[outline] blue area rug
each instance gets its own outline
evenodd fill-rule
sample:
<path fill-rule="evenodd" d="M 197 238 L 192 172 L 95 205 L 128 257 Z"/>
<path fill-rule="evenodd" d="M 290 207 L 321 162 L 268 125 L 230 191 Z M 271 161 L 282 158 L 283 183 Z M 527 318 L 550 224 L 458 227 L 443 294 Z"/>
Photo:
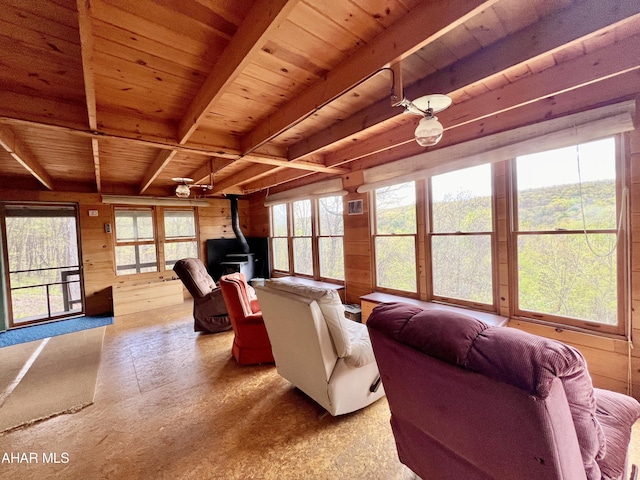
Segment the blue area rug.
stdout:
<path fill-rule="evenodd" d="M 37 325 L 23 327 L 10 330 L 0 333 L 0 347 L 4 347 L 16 344 L 33 341 L 73 332 L 113 324 L 113 316 L 104 316 L 86 317 L 87 316 L 63 320 Z"/>

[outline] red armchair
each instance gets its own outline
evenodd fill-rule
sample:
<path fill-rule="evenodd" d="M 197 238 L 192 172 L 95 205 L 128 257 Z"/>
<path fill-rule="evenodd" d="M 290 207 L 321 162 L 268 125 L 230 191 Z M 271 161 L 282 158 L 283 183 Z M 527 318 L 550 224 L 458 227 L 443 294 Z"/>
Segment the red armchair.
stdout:
<path fill-rule="evenodd" d="M 219 283 L 235 335 L 231 353 L 238 363 L 243 365 L 274 362 L 271 346 L 267 333 L 258 301 L 253 288 L 247 282 L 244 273 L 235 273 L 221 277 Z"/>

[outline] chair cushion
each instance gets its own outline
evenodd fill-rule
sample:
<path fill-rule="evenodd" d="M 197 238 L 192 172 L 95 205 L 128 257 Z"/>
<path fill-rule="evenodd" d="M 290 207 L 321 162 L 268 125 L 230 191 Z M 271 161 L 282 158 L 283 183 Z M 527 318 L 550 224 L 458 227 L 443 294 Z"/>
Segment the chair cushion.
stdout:
<path fill-rule="evenodd" d="M 295 294 L 303 297 L 310 298 L 316 301 L 323 315 L 332 338 L 335 350 L 338 357 L 342 358 L 350 356 L 352 352 L 349 331 L 346 327 L 348 321 L 344 315 L 344 307 L 337 291 L 332 289 L 327 289 L 309 286 L 294 284 L 285 280 L 272 279 L 265 281 L 265 286 Z"/>

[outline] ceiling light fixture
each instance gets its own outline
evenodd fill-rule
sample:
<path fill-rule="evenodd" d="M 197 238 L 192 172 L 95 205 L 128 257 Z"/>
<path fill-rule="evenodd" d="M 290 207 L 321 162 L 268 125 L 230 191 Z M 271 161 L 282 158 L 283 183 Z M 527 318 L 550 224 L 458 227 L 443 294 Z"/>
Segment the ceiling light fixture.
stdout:
<path fill-rule="evenodd" d="M 405 108 L 405 113 L 422 116 L 415 131 L 415 139 L 418 144 L 424 147 L 433 146 L 437 144 L 441 139 L 443 135 L 444 129 L 442 125 L 434 114 L 444 110 L 451 105 L 452 99 L 446 95 L 440 94 L 433 94 L 420 97 L 412 101 L 405 98 L 397 105 Z"/>
<path fill-rule="evenodd" d="M 208 190 L 212 190 L 213 185 L 199 184 L 188 185 L 194 181 L 192 178 L 184 177 L 175 177 L 171 180 L 181 183 L 175 187 L 175 195 L 180 198 L 189 198 L 191 188 L 199 188 L 204 191 Z"/>

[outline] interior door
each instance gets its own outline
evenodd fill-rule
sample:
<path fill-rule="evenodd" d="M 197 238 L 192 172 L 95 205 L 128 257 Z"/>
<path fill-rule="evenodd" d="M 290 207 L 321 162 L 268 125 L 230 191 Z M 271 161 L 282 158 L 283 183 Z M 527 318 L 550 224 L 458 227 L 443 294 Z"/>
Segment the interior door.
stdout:
<path fill-rule="evenodd" d="M 77 205 L 69 204 L 4 204 L 3 209 L 3 233 L 5 262 L 5 276 L 7 280 L 9 320 L 9 328 L 73 316 L 84 313 L 84 299 L 82 271 L 80 257 Z"/>

